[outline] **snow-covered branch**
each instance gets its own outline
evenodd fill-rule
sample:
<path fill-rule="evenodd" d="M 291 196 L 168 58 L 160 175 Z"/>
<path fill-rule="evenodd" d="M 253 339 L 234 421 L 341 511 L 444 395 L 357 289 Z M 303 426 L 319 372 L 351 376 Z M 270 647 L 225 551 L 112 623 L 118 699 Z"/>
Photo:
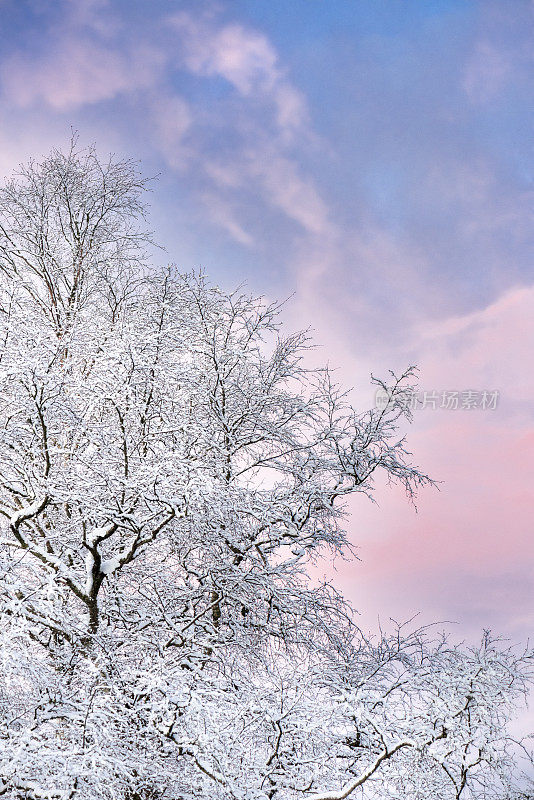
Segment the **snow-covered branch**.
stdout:
<path fill-rule="evenodd" d="M 521 796 L 515 748 L 506 728 L 532 677 L 532 653 L 515 651 L 486 636 L 478 647 L 457 647 L 403 627 L 374 641 L 361 634 L 351 607 L 332 586 L 312 581 L 305 570 L 321 553 L 351 553 L 344 528 L 346 497 L 372 495 L 378 474 L 401 484 L 410 496 L 432 481 L 413 464 L 402 436 L 410 415 L 407 399 L 416 376 L 413 368 L 380 384 L 389 399 L 383 409 L 354 410 L 327 370 L 307 368 L 310 344 L 305 332 L 283 336 L 279 307 L 239 291 L 226 293 L 200 276 L 145 264 L 142 195 L 145 183 L 131 161 L 100 161 L 94 149 L 81 150 L 74 139 L 70 150 L 29 165 L 0 191 L 0 310 L 0 392 L 0 515 L 6 519 L 0 545 L 0 795 L 10 800 L 173 800 L 303 800 L 342 800 L 366 788 L 382 800 L 458 800 L 459 796 L 505 800 Z"/>

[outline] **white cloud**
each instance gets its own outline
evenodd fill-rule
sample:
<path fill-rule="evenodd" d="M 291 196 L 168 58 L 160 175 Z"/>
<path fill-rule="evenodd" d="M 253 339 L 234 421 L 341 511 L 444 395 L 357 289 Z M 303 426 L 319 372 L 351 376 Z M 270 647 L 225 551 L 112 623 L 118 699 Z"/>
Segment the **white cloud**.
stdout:
<path fill-rule="evenodd" d="M 252 100 L 257 99 L 271 104 L 275 110 L 275 119 L 281 133 L 286 135 L 307 123 L 308 114 L 304 98 L 300 92 L 288 82 L 279 63 L 278 55 L 266 36 L 240 24 L 234 23 L 218 27 L 215 21 L 208 17 L 198 17 L 184 12 L 170 18 L 170 23 L 180 37 L 180 56 L 185 67 L 194 74 L 208 78 L 221 77 L 234 87 L 241 96 Z"/>
<path fill-rule="evenodd" d="M 218 29 L 204 19 L 198 19 L 187 13 L 182 13 L 171 18 L 172 25 L 180 32 L 183 44 L 183 58 L 188 69 L 195 74 L 211 77 L 218 75 L 226 79 L 243 95 L 248 95 L 257 90 L 267 91 L 272 90 L 279 78 L 277 63 L 277 55 L 265 36 L 254 31 L 248 30 L 239 24 L 230 24 Z"/>
<path fill-rule="evenodd" d="M 194 160 L 208 186 L 203 191 L 203 199 L 209 198 L 210 217 L 240 243 L 250 245 L 253 240 L 238 216 L 246 195 L 254 194 L 260 211 L 261 205 L 294 221 L 307 233 L 314 236 L 328 232 L 331 227 L 328 210 L 313 180 L 301 170 L 291 151 L 296 144 L 300 147 L 313 140 L 305 98 L 288 80 L 280 64 L 276 50 L 266 36 L 241 24 L 221 24 L 215 15 L 199 15 L 183 12 L 169 18 L 169 27 L 176 35 L 175 46 L 176 60 L 181 69 L 207 79 L 223 79 L 235 92 L 227 103 L 223 100 L 208 112 L 199 112 L 193 120 L 188 140 L 195 153 Z M 211 144 L 214 130 L 226 144 L 217 153 Z M 169 148 L 165 146 L 164 151 L 170 165 L 175 164 L 168 156 Z"/>
<path fill-rule="evenodd" d="M 248 167 L 250 175 L 258 177 L 262 193 L 275 208 L 281 211 L 289 218 L 300 224 L 304 230 L 311 234 L 327 234 L 332 228 L 328 215 L 327 207 L 321 198 L 311 178 L 303 177 L 295 163 L 287 157 L 259 149 L 251 153 Z"/>
<path fill-rule="evenodd" d="M 65 20 L 50 38 L 52 45 L 45 53 L 29 57 L 20 51 L 0 66 L 5 103 L 23 110 L 48 108 L 63 113 L 129 94 L 146 109 L 146 118 L 140 121 L 170 168 L 189 175 L 191 191 L 208 210 L 210 219 L 242 245 L 251 246 L 254 241 L 241 217 L 249 214 L 251 197 L 259 215 L 282 214 L 311 236 L 323 235 L 331 229 L 328 210 L 312 178 L 300 166 L 295 154 L 313 140 L 305 98 L 287 77 L 274 46 L 264 34 L 240 23 L 223 23 L 216 14 L 181 13 L 167 19 L 165 29 L 159 25 L 157 42 L 153 30 L 140 31 L 124 42 L 111 6 L 103 0 L 83 0 L 80 4 L 66 5 Z M 208 109 L 199 105 L 195 93 L 185 99 L 179 89 L 181 75 L 177 69 L 210 80 L 223 80 L 228 84 L 229 96 L 223 96 Z"/>

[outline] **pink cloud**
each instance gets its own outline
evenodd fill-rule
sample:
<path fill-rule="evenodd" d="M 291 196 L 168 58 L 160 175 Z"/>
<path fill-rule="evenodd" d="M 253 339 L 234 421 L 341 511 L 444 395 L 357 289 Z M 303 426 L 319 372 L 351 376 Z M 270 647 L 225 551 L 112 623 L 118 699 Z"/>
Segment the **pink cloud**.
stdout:
<path fill-rule="evenodd" d="M 509 290 L 485 309 L 463 316 L 450 318 L 441 322 L 420 324 L 416 329 L 417 338 L 422 340 L 420 361 L 423 372 L 423 379 L 430 384 L 439 384 L 446 388 L 500 388 L 504 402 L 531 401 L 534 396 L 534 374 L 529 367 L 534 349 L 534 285 Z"/>
<path fill-rule="evenodd" d="M 380 485 L 377 495 L 380 506 L 369 505 L 362 497 L 351 503 L 350 534 L 364 564 L 339 564 L 335 579 L 365 613 L 364 624 L 375 625 L 377 615 L 404 620 L 424 609 L 423 622 L 438 618 L 459 621 L 461 630 L 471 635 L 482 623 L 517 639 L 525 638 L 534 619 L 531 593 L 534 589 L 531 568 L 534 557 L 532 510 L 534 506 L 534 423 L 532 417 L 534 377 L 529 367 L 534 344 L 534 287 L 523 287 L 507 292 L 484 310 L 419 328 L 417 361 L 421 364 L 422 389 L 468 389 L 501 388 L 501 404 L 496 410 L 416 411 L 413 426 L 407 434 L 415 462 L 440 482 L 440 491 L 426 489 L 417 500 L 417 515 L 402 493 Z"/>
<path fill-rule="evenodd" d="M 420 278 L 416 266 L 423 256 L 378 231 L 350 235 L 338 230 L 335 236 L 325 237 L 314 247 L 306 240 L 294 266 L 300 280 L 292 321 L 295 328 L 312 318 L 321 351 L 310 355 L 314 363 L 327 355 L 343 385 L 357 385 L 353 400 L 360 409 L 372 401 L 369 372 L 385 377 L 388 368 L 401 369 L 414 362 L 421 366 L 421 390 L 500 390 L 500 400 L 496 411 L 432 410 L 415 412 L 414 425 L 406 431 L 414 462 L 440 482 L 440 490 L 425 489 L 417 500 L 417 514 L 401 492 L 381 484 L 376 491 L 377 506 L 360 496 L 351 503 L 348 530 L 362 562 L 337 562 L 337 571 L 326 571 L 362 612 L 362 625 L 376 629 L 378 614 L 385 625 L 390 617 L 403 621 L 422 611 L 421 621 L 456 620 L 458 635 L 475 636 L 483 624 L 518 641 L 529 636 L 534 618 L 532 602 L 534 547 L 532 528 L 534 457 L 534 374 L 530 367 L 534 345 L 534 286 L 518 286 L 505 292 L 486 307 L 465 315 L 443 316 L 440 291 Z M 383 284 L 414 311 L 404 316 L 405 327 L 392 343 L 390 323 L 386 340 L 382 343 L 381 314 L 376 294 L 370 294 L 365 281 L 367 275 L 377 292 Z M 362 292 L 346 291 L 348 264 L 359 264 L 355 287 L 362 286 Z"/>
<path fill-rule="evenodd" d="M 426 307 L 439 307 L 440 295 L 437 285 L 428 280 L 429 264 L 427 255 L 414 244 L 407 244 L 371 222 L 355 230 L 334 220 L 324 227 L 320 236 L 302 237 L 293 256 L 292 265 L 298 289 L 296 302 L 292 312 L 294 326 L 306 326 L 311 318 L 317 331 L 316 338 L 323 346 L 331 362 L 339 368 L 340 381 L 351 386 L 367 387 L 370 372 L 385 374 L 388 369 L 403 370 L 414 358 L 402 348 L 410 338 L 410 326 Z"/>
<path fill-rule="evenodd" d="M 147 47 L 137 47 L 134 55 L 116 52 L 89 40 L 64 38 L 52 52 L 40 59 L 31 60 L 21 56 L 14 56 L 2 65 L 1 76 L 4 94 L 15 106 L 26 107 L 42 101 L 56 110 L 63 111 L 78 106 L 110 99 L 123 92 L 146 87 L 153 83 L 161 65 L 161 57 L 158 52 Z"/>

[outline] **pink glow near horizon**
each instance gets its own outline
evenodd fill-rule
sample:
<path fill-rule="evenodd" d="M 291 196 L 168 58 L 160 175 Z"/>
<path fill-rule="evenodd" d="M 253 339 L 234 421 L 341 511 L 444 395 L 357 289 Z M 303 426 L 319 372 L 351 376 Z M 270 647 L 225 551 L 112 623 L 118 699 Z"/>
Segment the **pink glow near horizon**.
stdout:
<path fill-rule="evenodd" d="M 381 485 L 377 493 L 378 507 L 362 497 L 351 502 L 348 529 L 361 561 L 354 563 L 338 561 L 332 577 L 354 601 L 363 614 L 361 623 L 374 628 L 379 617 L 386 626 L 389 617 L 403 622 L 418 613 L 422 623 L 446 619 L 460 624 L 460 630 L 475 636 L 482 627 L 504 632 L 516 641 L 526 639 L 533 628 L 534 558 L 533 516 L 534 500 L 534 424 L 527 404 L 534 392 L 534 373 L 529 366 L 534 346 L 534 290 L 521 288 L 507 292 L 483 311 L 419 327 L 416 348 L 408 348 L 420 366 L 421 390 L 477 391 L 498 389 L 499 395 L 496 409 L 443 409 L 430 407 L 414 411 L 414 423 L 408 431 L 408 444 L 416 464 L 439 482 L 438 489 L 424 488 L 416 499 L 417 513 L 400 490 Z M 353 369 L 362 382 L 367 364 L 360 368 L 356 359 L 351 365 L 345 348 L 345 365 L 341 364 L 344 383 Z M 337 335 L 325 328 L 326 351 L 336 351 Z"/>

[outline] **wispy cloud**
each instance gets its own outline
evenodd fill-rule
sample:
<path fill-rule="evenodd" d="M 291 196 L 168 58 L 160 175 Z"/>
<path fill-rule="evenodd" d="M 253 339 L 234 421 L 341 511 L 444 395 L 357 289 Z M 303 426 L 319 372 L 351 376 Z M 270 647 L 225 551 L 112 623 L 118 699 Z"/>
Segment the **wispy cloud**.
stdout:
<path fill-rule="evenodd" d="M 494 46 L 490 41 L 479 41 L 476 46 L 474 51 L 467 64 L 464 81 L 464 88 L 470 99 L 474 102 L 483 103 L 495 97 L 505 86 L 512 73 L 511 64 L 505 53 Z"/>
<path fill-rule="evenodd" d="M 240 203 L 236 201 L 236 194 L 252 190 L 268 207 L 294 221 L 306 231 L 313 234 L 325 231 L 329 227 L 328 211 L 311 176 L 303 174 L 297 160 L 292 153 L 298 133 L 300 145 L 313 138 L 306 104 L 302 95 L 290 82 L 281 66 L 277 52 L 264 34 L 237 23 L 224 23 L 212 14 L 199 15 L 183 12 L 168 19 L 177 40 L 177 62 L 182 69 L 207 80 L 224 80 L 236 94 L 207 115 L 199 113 L 194 121 L 198 131 L 206 127 L 218 129 L 223 140 L 222 155 L 209 144 L 201 146 L 205 136 L 197 136 L 196 163 L 210 187 L 200 195 L 209 198 L 210 219 L 217 221 L 241 244 L 250 244 L 251 236 L 237 219 Z M 221 213 L 225 203 L 233 205 L 234 211 Z"/>
<path fill-rule="evenodd" d="M 207 191 L 200 197 L 210 220 L 229 234 L 238 243 L 249 247 L 254 244 L 254 239 L 252 235 L 244 229 L 242 225 L 238 220 L 238 214 L 229 201 L 214 193 Z"/>
<path fill-rule="evenodd" d="M 10 55 L 1 62 L 0 77 L 4 99 L 15 106 L 25 108 L 41 104 L 61 113 L 112 99 L 121 94 L 151 87 L 160 79 L 166 57 L 163 49 L 146 36 L 134 41 L 124 27 L 112 4 L 106 0 L 78 0 L 71 2 L 60 1 L 55 8 L 56 16 L 53 22 L 41 13 L 40 20 L 42 29 L 40 38 L 13 49 Z"/>
<path fill-rule="evenodd" d="M 171 169 L 187 175 L 197 203 L 205 206 L 208 221 L 221 228 L 238 243 L 249 247 L 256 235 L 247 229 L 248 200 L 244 200 L 244 192 L 263 204 L 268 214 L 280 214 L 310 234 L 323 233 L 330 225 L 327 208 L 311 175 L 303 173 L 294 151 L 313 139 L 307 106 L 302 93 L 292 85 L 270 40 L 262 33 L 239 23 L 225 23 L 218 14 L 184 11 L 127 36 L 108 3 L 92 1 L 66 6 L 63 23 L 52 35 L 55 46 L 31 55 L 26 52 L 14 52 L 0 67 L 4 101 L 21 109 L 46 106 L 60 114 L 122 97 L 141 97 L 146 112 L 138 121 Z M 231 94 L 207 110 L 183 93 L 182 80 L 190 74 L 208 82 L 225 81 Z"/>
<path fill-rule="evenodd" d="M 273 103 L 276 121 L 280 130 L 286 133 L 299 128 L 307 122 L 308 114 L 304 97 L 286 78 L 280 64 L 277 52 L 266 36 L 257 31 L 237 23 L 222 24 L 211 14 L 200 15 L 183 12 L 172 17 L 169 21 L 179 35 L 181 44 L 181 59 L 189 71 L 199 76 L 223 78 L 236 89 L 241 96 Z"/>
<path fill-rule="evenodd" d="M 183 12 L 172 17 L 170 23 L 182 34 L 184 62 L 189 70 L 203 76 L 222 76 L 228 81 L 243 95 L 249 95 L 254 91 L 271 92 L 279 79 L 278 60 L 276 53 L 265 36 L 257 32 L 245 29 L 242 25 L 234 23 L 219 27 L 207 18 Z"/>
<path fill-rule="evenodd" d="M 82 38 L 69 39 L 58 41 L 53 52 L 35 60 L 22 55 L 15 55 L 2 65 L 1 76 L 3 90 L 8 99 L 16 106 L 25 107 L 41 102 L 59 111 L 65 111 L 80 106 L 112 99 L 121 93 L 152 86 L 161 67 L 161 61 L 158 52 L 148 47 L 136 48 L 135 53 L 114 52 L 101 44 Z"/>

